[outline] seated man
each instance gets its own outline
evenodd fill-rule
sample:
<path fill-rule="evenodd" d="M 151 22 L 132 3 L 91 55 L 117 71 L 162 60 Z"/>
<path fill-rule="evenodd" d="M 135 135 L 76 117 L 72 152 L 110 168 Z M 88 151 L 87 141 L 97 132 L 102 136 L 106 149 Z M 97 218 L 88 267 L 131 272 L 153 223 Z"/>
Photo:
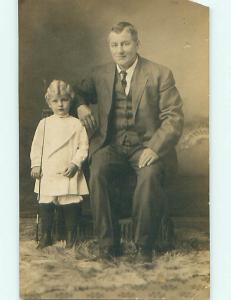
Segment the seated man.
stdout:
<path fill-rule="evenodd" d="M 138 55 L 137 51 L 139 46 L 138 34 L 133 25 L 127 22 L 120 22 L 112 28 L 108 40 L 113 62 L 94 68 L 90 74 L 77 89 L 78 116 L 91 135 L 90 144 L 90 189 L 92 213 L 96 232 L 100 247 L 100 256 L 105 259 L 109 259 L 114 255 L 118 255 L 120 251 L 120 239 L 118 227 L 118 220 L 110 186 L 114 178 L 119 177 L 129 166 L 135 171 L 137 178 L 132 207 L 133 235 L 137 250 L 136 262 L 141 263 L 151 262 L 153 245 L 156 239 L 158 224 L 163 212 L 166 197 L 163 184 L 167 169 L 176 162 L 176 153 L 174 147 L 181 136 L 183 125 L 182 100 L 175 86 L 175 82 L 172 73 L 168 68 L 152 62 Z M 92 111 L 88 104 L 96 104 L 98 110 Z"/>

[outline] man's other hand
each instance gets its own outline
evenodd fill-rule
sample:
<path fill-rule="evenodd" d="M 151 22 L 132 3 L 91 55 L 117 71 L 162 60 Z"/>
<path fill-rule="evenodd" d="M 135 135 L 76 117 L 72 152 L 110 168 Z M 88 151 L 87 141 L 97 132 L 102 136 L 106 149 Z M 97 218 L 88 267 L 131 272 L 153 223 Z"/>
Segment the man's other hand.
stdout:
<path fill-rule="evenodd" d="M 97 126 L 97 124 L 93 115 L 90 109 L 87 105 L 80 105 L 77 110 L 78 116 L 83 126 L 85 126 L 87 130 L 89 130 L 93 132 L 96 130 Z"/>
<path fill-rule="evenodd" d="M 140 156 L 139 163 L 139 168 L 140 168 L 151 165 L 153 163 L 157 160 L 158 160 L 158 156 L 153 150 L 149 148 L 145 148 L 141 154 Z"/>

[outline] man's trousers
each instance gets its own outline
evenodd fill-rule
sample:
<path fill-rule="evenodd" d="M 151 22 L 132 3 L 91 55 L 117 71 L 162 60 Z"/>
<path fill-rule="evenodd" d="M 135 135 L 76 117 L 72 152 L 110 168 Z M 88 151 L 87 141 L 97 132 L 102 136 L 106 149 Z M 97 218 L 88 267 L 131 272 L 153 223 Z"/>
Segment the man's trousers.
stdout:
<path fill-rule="evenodd" d="M 98 238 L 100 247 L 107 247 L 116 246 L 120 241 L 117 207 L 117 202 L 121 199 L 113 199 L 113 192 L 111 186 L 113 181 L 119 176 L 125 176 L 127 168 L 131 168 L 136 172 L 137 181 L 133 197 L 132 208 L 133 234 L 134 241 L 137 246 L 148 249 L 152 249 L 157 235 L 158 227 L 159 223 L 167 202 L 165 193 L 163 186 L 165 176 L 164 163 L 159 159 L 149 166 L 139 168 L 139 159 L 144 148 L 138 147 L 111 145 L 107 145 L 93 154 L 90 164 L 90 185 L 91 205 L 95 229 L 96 234 Z"/>

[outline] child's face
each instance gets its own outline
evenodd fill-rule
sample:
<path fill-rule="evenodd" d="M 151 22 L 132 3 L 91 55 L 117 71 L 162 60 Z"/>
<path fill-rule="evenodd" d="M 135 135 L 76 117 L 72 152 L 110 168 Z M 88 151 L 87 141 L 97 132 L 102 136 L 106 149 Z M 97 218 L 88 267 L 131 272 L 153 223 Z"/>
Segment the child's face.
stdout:
<path fill-rule="evenodd" d="M 49 100 L 48 103 L 49 106 L 55 115 L 62 116 L 64 116 L 68 114 L 70 109 L 70 106 L 71 102 L 69 98 L 64 96 L 56 96 L 58 97 Z"/>

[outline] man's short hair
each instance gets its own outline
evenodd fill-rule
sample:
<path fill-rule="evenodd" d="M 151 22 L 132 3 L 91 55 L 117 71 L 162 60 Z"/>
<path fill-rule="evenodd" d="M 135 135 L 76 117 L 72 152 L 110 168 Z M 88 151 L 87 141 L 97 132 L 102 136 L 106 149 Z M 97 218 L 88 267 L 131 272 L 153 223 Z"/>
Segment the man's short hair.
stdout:
<path fill-rule="evenodd" d="M 116 24 L 112 27 L 111 32 L 120 33 L 125 29 L 129 31 L 131 35 L 133 40 L 137 42 L 138 40 L 138 33 L 136 29 L 131 23 L 125 21 L 121 21 L 123 22 L 120 22 Z"/>

